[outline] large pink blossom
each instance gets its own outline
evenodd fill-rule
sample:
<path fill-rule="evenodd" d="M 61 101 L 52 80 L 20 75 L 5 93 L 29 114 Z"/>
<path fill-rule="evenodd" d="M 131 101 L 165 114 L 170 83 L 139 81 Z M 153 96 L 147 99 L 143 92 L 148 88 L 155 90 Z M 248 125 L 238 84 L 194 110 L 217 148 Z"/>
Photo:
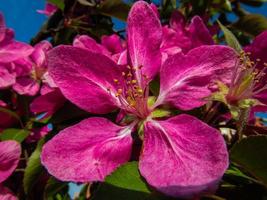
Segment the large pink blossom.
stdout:
<path fill-rule="evenodd" d="M 120 108 L 122 113 L 131 119 L 126 125 L 116 124 L 102 117 L 92 117 L 63 130 L 43 146 L 41 157 L 42 163 L 52 175 L 61 180 L 78 182 L 101 181 L 118 167 L 130 159 L 133 141 L 131 134 L 136 132 L 136 129 L 143 130 L 143 145 L 139 165 L 140 172 L 149 184 L 165 194 L 173 196 L 193 196 L 214 186 L 220 179 L 228 166 L 228 156 L 225 142 L 219 131 L 211 127 L 194 117 L 187 114 L 183 114 L 162 120 L 155 117 L 153 112 L 161 106 L 167 104 L 183 110 L 189 110 L 203 105 L 207 102 L 203 99 L 211 94 L 210 87 L 215 80 L 223 80 L 227 71 L 232 70 L 236 61 L 236 52 L 229 47 L 212 45 L 199 47 L 189 51 L 186 55 L 179 53 L 170 58 L 161 66 L 161 55 L 160 46 L 162 42 L 162 28 L 159 20 L 148 3 L 141 1 L 134 4 L 128 16 L 127 39 L 127 65 L 119 65 L 103 52 L 94 47 L 85 49 L 77 47 L 63 45 L 55 48 L 49 52 L 48 57 L 49 73 L 65 97 L 73 103 L 86 111 L 97 114 L 104 114 Z M 160 93 L 154 105 L 148 105 L 149 95 L 148 83 L 160 72 Z"/>
<path fill-rule="evenodd" d="M 4 141 L 0 142 L 0 199 L 4 199 L 15 200 L 17 199 L 7 188 L 2 185 L 2 184 L 13 172 L 17 166 L 18 165 L 21 152 L 21 149 L 19 144 L 18 142 L 9 140 L 11 141 Z"/>

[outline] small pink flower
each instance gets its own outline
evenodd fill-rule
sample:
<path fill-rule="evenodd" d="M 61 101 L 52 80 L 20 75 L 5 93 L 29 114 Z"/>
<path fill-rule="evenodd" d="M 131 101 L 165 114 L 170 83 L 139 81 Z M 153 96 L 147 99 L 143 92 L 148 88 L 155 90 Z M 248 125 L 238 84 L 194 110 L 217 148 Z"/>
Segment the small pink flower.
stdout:
<path fill-rule="evenodd" d="M 170 26 L 163 26 L 163 40 L 161 46 L 161 50 L 163 54 L 163 60 L 165 60 L 168 55 L 172 55 L 181 52 L 187 53 L 190 50 L 196 47 L 203 45 L 210 45 L 215 44 L 210 34 L 208 29 L 201 18 L 198 16 L 193 17 L 190 24 L 188 26 L 185 18 L 179 11 L 175 11 L 172 15 L 170 21 Z"/>
<path fill-rule="evenodd" d="M 237 58 L 235 51 L 229 47 L 212 45 L 199 47 L 190 51 L 185 55 L 181 53 L 175 55 L 170 58 L 161 67 L 161 55 L 160 46 L 162 42 L 162 28 L 159 20 L 148 3 L 139 0 L 132 8 L 128 16 L 126 65 L 121 65 L 114 61 L 104 50 L 91 40 L 85 48 L 62 45 L 51 50 L 48 55 L 48 61 L 49 73 L 58 87 L 66 98 L 81 108 L 89 112 L 99 114 L 105 114 L 117 109 L 121 109 L 121 116 L 127 115 L 131 120 L 127 123 L 117 125 L 105 118 L 97 117 L 86 119 L 75 125 L 65 129 L 44 145 L 41 157 L 42 163 L 52 175 L 61 180 L 78 182 L 101 181 L 118 167 L 130 159 L 133 141 L 131 134 L 143 124 L 144 130 L 143 149 L 141 153 L 139 165 L 140 172 L 149 184 L 168 195 L 182 197 L 191 197 L 214 186 L 220 179 L 228 166 L 228 154 L 224 140 L 219 131 L 211 127 L 192 116 L 183 114 L 163 120 L 158 119 L 153 116 L 153 112 L 159 107 L 167 104 L 183 110 L 189 110 L 203 105 L 207 102 L 203 99 L 213 93 L 209 88 L 213 81 L 224 79 L 225 73 L 233 69 Z M 159 73 L 160 75 L 160 93 L 154 105 L 148 105 L 149 93 L 148 83 Z"/>
<path fill-rule="evenodd" d="M 44 80 L 44 75 L 47 71 L 46 55 L 47 51 L 51 49 L 52 45 L 48 42 L 46 41 L 42 41 L 34 46 L 34 50 L 28 59 L 21 59 L 15 62 L 15 67 L 17 71 L 16 82 L 16 83 L 12 85 L 14 90 L 21 95 L 28 95 L 32 96 L 36 95 L 39 91 L 40 87 L 40 83 Z M 20 73 L 18 73 L 19 68 L 20 69 Z"/>
<path fill-rule="evenodd" d="M 54 4 L 48 3 L 46 3 L 45 8 L 44 10 L 37 10 L 37 12 L 41 14 L 45 14 L 46 16 L 50 16 L 54 14 L 56 12 L 57 8 Z"/>
<path fill-rule="evenodd" d="M 14 68 L 12 65 L 12 63 L 20 59 L 25 58 L 31 54 L 33 50 L 33 49 L 30 45 L 20 42 L 14 40 L 14 34 L 12 30 L 7 28 L 5 24 L 3 15 L 0 12 L 0 59 L 1 57 L 0 64 L 0 89 L 4 89 L 14 84 L 15 82 L 16 77 L 16 73 L 14 72 Z"/>

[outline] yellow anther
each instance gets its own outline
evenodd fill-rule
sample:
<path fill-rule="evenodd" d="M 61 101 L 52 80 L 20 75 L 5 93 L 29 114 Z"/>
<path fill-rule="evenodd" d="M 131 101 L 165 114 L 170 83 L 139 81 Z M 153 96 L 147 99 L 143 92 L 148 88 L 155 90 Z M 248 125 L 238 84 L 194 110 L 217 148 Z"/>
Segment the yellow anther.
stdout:
<path fill-rule="evenodd" d="M 114 83 L 118 84 L 117 83 L 119 82 L 118 79 L 113 79 Z"/>
<path fill-rule="evenodd" d="M 137 82 L 137 80 L 132 80 L 132 82 L 131 80 L 132 84 L 136 84 Z"/>
<path fill-rule="evenodd" d="M 123 90 L 121 88 L 117 90 L 118 95 L 119 94 L 122 94 Z"/>
<path fill-rule="evenodd" d="M 142 95 L 143 91 L 142 89 L 138 89 L 137 91 L 140 95 L 141 93 Z"/>

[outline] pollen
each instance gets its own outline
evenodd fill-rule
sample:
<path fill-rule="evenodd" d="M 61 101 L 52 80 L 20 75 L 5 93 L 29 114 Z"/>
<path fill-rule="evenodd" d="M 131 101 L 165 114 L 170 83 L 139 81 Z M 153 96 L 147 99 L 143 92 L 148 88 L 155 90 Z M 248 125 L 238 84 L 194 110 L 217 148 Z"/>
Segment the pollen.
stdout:
<path fill-rule="evenodd" d="M 119 83 L 118 79 L 113 79 L 114 83 L 118 84 Z"/>
<path fill-rule="evenodd" d="M 135 79 L 131 81 L 132 84 L 136 84 L 137 83 L 137 79 L 136 81 Z"/>

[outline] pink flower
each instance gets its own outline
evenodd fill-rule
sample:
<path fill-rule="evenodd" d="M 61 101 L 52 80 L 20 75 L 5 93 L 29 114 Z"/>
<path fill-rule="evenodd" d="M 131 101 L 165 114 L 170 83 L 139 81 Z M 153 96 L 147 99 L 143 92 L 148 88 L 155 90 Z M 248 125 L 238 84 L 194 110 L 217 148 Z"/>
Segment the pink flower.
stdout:
<path fill-rule="evenodd" d="M 190 197 L 213 187 L 219 180 L 228 166 L 228 156 L 225 142 L 219 131 L 211 127 L 192 116 L 185 114 L 178 115 L 165 120 L 159 119 L 154 114 L 160 106 L 168 104 L 183 110 L 189 110 L 201 106 L 207 103 L 203 99 L 211 94 L 209 87 L 214 80 L 221 79 L 228 70 L 232 70 L 236 61 L 236 53 L 230 48 L 223 46 L 204 46 L 191 50 L 187 55 L 177 54 L 169 58 L 161 67 L 161 56 L 160 47 L 162 40 L 162 30 L 160 22 L 149 4 L 139 0 L 132 8 L 129 14 L 127 32 L 127 65 L 119 65 L 97 48 L 86 49 L 64 45 L 57 47 L 49 52 L 48 57 L 49 73 L 65 97 L 81 108 L 89 112 L 99 114 L 105 114 L 119 108 L 122 114 L 130 119 L 126 125 L 117 125 L 105 118 L 97 117 L 86 119 L 73 126 L 66 128 L 44 145 L 41 158 L 43 164 L 51 174 L 61 180 L 78 182 L 101 181 L 118 167 L 130 159 L 133 141 L 131 134 L 137 129 L 143 131 L 143 147 L 140 158 L 139 166 L 140 172 L 149 184 L 168 195 L 183 197 Z M 148 83 L 153 79 L 160 71 L 160 93 L 155 103 L 151 105 L 148 101 L 150 100 Z"/>
<path fill-rule="evenodd" d="M 16 79 L 16 83 L 14 84 L 13 85 L 13 89 L 21 95 L 28 95 L 33 96 L 37 94 L 40 88 L 40 84 L 45 78 L 44 76 L 47 71 L 46 55 L 47 51 L 51 49 L 52 45 L 48 42 L 46 41 L 42 41 L 34 46 L 34 50 L 28 59 L 21 59 L 16 62 L 15 66 L 17 73 Z"/>
<path fill-rule="evenodd" d="M 244 51 L 240 53 L 240 57 L 239 61 L 237 61 L 234 73 L 231 74 L 232 79 L 227 85 L 221 84 L 220 91 L 216 94 L 219 100 L 225 103 L 229 108 L 234 118 L 239 117 L 240 113 L 240 109 L 251 109 L 250 116 L 250 120 L 253 120 L 255 117 L 255 112 L 259 112 L 261 111 L 266 112 L 267 108 L 267 87 L 266 83 L 267 75 L 266 76 L 267 58 L 266 54 L 267 46 L 267 31 L 263 32 L 263 33 L 256 37 L 252 44 L 244 48 Z"/>
<path fill-rule="evenodd" d="M 214 44 L 212 37 L 209 32 L 208 28 L 205 25 L 200 17 L 198 16 L 193 17 L 189 25 L 186 24 L 186 19 L 178 10 L 172 13 L 170 21 L 170 26 L 163 26 L 163 39 L 161 47 L 163 54 L 163 60 L 166 53 L 165 57 L 168 55 L 172 55 L 180 52 L 181 51 L 185 53 L 194 48 L 203 45 L 210 45 Z"/>
<path fill-rule="evenodd" d="M 9 140 L 11 141 L 6 141 L 0 142 L 0 199 L 5 199 L 16 200 L 17 198 L 5 187 L 2 184 L 13 172 L 16 168 L 19 162 L 21 151 L 20 144 L 15 141 Z"/>
<path fill-rule="evenodd" d="M 0 58 L 1 56 L 0 65 L 0 89 L 4 89 L 14 84 L 15 82 L 16 77 L 16 73 L 14 71 L 14 66 L 11 66 L 13 62 L 22 58 L 26 58 L 28 56 L 32 53 L 33 49 L 30 45 L 20 42 L 14 40 L 14 32 L 10 29 L 6 28 L 3 15 L 0 12 Z"/>
<path fill-rule="evenodd" d="M 57 8 L 54 4 L 48 3 L 46 3 L 45 8 L 44 10 L 37 10 L 37 12 L 41 14 L 45 14 L 46 16 L 50 16 L 54 14 L 56 12 Z"/>

